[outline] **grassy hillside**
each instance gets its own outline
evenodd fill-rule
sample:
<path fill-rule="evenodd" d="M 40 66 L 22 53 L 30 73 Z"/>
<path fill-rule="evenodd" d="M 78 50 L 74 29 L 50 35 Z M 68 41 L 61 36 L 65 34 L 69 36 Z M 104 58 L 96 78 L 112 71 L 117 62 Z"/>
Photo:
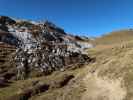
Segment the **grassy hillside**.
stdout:
<path fill-rule="evenodd" d="M 99 45 L 97 44 L 102 44 L 106 45 L 104 44 L 108 45 L 112 44 L 119 43 L 132 40 L 133 38 L 133 30 L 131 29 L 127 30 L 125 30 L 115 31 L 110 33 L 97 38 L 96 39 L 94 42 L 94 44 Z"/>
<path fill-rule="evenodd" d="M 84 78 L 84 82 L 86 86 L 86 91 L 83 95 L 83 100 L 133 100 L 133 87 L 132 89 L 133 83 L 133 39 L 133 31 L 131 30 L 123 30 L 125 31 L 112 32 L 112 33 L 96 39 L 95 44 L 96 42 L 96 47 L 88 50 L 88 54 L 91 56 L 96 58 L 96 62 L 90 64 L 86 69 L 86 77 Z"/>
<path fill-rule="evenodd" d="M 22 80 L 10 81 L 10 82 L 9 86 L 4 87 L 0 89 L 0 100 L 133 100 L 133 46 L 133 31 L 131 30 L 126 30 L 122 31 L 114 32 L 112 33 L 96 39 L 94 42 L 96 45 L 94 48 L 88 49 L 88 55 L 92 58 L 94 58 L 93 62 L 90 62 L 89 64 L 82 66 L 78 67 L 75 69 L 71 69 L 60 72 L 61 71 L 57 71 L 47 76 L 39 76 L 32 78 L 24 80 Z"/>

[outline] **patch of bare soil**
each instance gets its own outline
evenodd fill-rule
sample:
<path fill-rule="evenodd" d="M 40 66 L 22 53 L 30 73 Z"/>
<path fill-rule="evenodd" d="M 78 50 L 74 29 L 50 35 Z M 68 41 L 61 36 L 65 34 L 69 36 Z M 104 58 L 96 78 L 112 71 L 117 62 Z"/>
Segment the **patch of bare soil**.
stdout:
<path fill-rule="evenodd" d="M 115 80 L 104 77 L 98 77 L 98 75 L 94 73 L 95 74 L 92 74 L 88 73 L 86 77 L 83 80 L 86 86 L 86 92 L 84 94 L 82 98 L 82 100 L 123 100 L 126 96 L 126 90 L 124 86 L 123 85 L 123 80 L 121 79 L 115 79 Z"/>

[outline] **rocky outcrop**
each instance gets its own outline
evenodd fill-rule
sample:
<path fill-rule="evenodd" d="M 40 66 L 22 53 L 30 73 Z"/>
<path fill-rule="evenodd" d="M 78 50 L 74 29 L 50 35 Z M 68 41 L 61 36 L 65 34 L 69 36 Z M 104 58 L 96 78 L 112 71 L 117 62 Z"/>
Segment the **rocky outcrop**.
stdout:
<path fill-rule="evenodd" d="M 60 70 L 62 71 L 68 68 L 79 65 L 79 64 L 83 64 L 88 61 L 90 61 L 90 59 L 87 55 L 83 54 L 83 48 L 84 46 L 76 41 L 74 36 L 68 34 L 64 32 L 64 30 L 58 27 L 54 24 L 50 22 L 47 21 L 43 23 L 34 23 L 34 24 L 28 21 L 18 21 L 20 22 L 11 19 L 11 18 L 3 16 L 0 17 L 0 22 L 1 26 L 4 26 L 8 29 L 0 32 L 0 42 L 3 42 L 12 45 L 16 47 L 16 51 L 13 56 L 12 60 L 16 66 L 17 70 L 17 78 L 19 79 L 23 79 L 29 76 L 29 75 L 33 70 L 37 70 L 41 73 L 48 74 L 56 70 Z"/>
<path fill-rule="evenodd" d="M 14 36 L 8 32 L 2 31 L 0 31 L 0 42 L 2 42 L 6 43 L 10 45 L 18 46 L 19 44 L 19 39 L 18 41 L 17 37 Z"/>
<path fill-rule="evenodd" d="M 62 71 L 68 68 L 70 68 L 76 66 L 80 64 L 83 64 L 88 61 L 88 63 L 90 59 L 91 60 L 87 55 L 84 55 L 80 53 L 76 52 L 74 52 L 67 50 L 67 45 L 60 45 L 56 43 L 57 44 L 52 44 L 51 42 L 47 43 L 44 43 L 39 47 L 35 49 L 28 49 L 25 51 L 22 49 L 17 49 L 16 53 L 15 60 L 17 66 L 18 72 L 18 78 L 24 79 L 22 78 L 28 77 L 28 74 L 33 70 L 41 70 L 39 71 L 45 74 L 48 74 L 56 70 L 60 70 Z"/>
<path fill-rule="evenodd" d="M 0 24 L 5 25 L 9 24 L 7 25 L 15 24 L 17 22 L 9 17 L 5 16 L 0 16 Z"/>

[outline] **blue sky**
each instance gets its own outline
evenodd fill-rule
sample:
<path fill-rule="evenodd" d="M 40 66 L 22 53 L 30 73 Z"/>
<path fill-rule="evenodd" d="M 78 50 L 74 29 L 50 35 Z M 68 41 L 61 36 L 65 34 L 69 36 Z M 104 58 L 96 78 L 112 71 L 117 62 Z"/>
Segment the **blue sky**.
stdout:
<path fill-rule="evenodd" d="M 5 15 L 18 18 L 26 19 L 39 20 L 43 20 L 47 19 L 53 22 L 59 26 L 64 28 L 67 32 L 79 35 L 94 36 L 99 36 L 106 33 L 110 32 L 114 30 L 117 30 L 129 28 L 133 28 L 133 0 L 0 0 L 0 15 Z"/>

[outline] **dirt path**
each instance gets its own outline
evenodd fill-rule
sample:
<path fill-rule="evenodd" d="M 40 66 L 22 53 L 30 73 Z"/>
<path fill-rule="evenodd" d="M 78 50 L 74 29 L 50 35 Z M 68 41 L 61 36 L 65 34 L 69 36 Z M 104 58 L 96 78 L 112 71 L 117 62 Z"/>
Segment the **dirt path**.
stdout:
<path fill-rule="evenodd" d="M 97 76 L 97 74 L 93 73 L 95 74 L 88 73 L 84 79 L 83 80 L 86 86 L 86 90 L 87 89 L 82 98 L 82 100 L 123 100 L 125 98 L 126 94 L 126 90 L 122 85 L 123 82 L 122 79 L 112 80 L 107 79 L 109 78 L 102 78 Z"/>

